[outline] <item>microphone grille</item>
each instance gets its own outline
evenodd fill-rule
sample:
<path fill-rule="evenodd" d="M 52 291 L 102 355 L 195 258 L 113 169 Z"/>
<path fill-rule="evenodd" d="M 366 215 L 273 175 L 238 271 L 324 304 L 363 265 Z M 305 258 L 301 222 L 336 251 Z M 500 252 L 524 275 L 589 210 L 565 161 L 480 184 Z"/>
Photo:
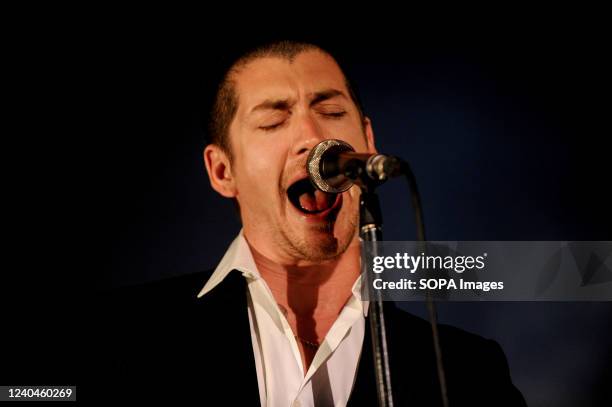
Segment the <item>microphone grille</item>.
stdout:
<path fill-rule="evenodd" d="M 318 143 L 311 151 L 307 160 L 307 171 L 311 181 L 318 190 L 329 193 L 340 193 L 345 191 L 351 187 L 353 183 L 350 179 L 340 174 L 329 180 L 323 177 L 322 170 L 322 159 L 324 154 L 332 151 L 336 153 L 350 151 L 354 151 L 353 147 L 349 144 L 343 141 L 335 139 L 329 139 Z"/>

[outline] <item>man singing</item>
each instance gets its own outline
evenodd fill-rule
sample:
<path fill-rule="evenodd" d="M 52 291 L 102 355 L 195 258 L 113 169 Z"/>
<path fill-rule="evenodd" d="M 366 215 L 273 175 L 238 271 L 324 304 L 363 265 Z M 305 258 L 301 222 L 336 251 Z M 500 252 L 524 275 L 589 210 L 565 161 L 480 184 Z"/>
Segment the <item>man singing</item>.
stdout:
<path fill-rule="evenodd" d="M 359 188 L 355 186 L 340 194 L 328 194 L 314 189 L 307 176 L 306 160 L 311 149 L 324 139 L 340 139 L 352 145 L 357 152 L 376 153 L 373 129 L 342 69 L 329 53 L 312 44 L 281 42 L 263 46 L 242 56 L 230 68 L 219 86 L 211 118 L 209 142 L 202 154 L 212 188 L 226 198 L 235 200 L 243 227 L 212 274 L 199 273 L 125 291 L 117 303 L 122 315 L 121 335 L 113 335 L 121 381 L 155 393 L 176 392 L 176 398 L 188 394 L 199 399 L 202 405 L 322 406 L 377 405 L 368 321 L 368 302 L 360 299 Z M 496 343 L 450 327 L 439 327 L 450 405 L 525 405 L 522 396 L 512 384 L 504 354 Z M 430 325 L 390 304 L 385 305 L 394 404 L 401 406 L 442 405 Z"/>

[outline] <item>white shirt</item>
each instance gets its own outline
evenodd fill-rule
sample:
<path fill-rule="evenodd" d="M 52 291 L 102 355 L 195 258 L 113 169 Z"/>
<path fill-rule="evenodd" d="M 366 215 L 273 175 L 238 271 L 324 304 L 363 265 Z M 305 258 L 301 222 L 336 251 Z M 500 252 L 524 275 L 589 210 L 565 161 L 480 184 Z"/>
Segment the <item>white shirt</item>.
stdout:
<path fill-rule="evenodd" d="M 294 334 L 284 315 L 281 311 L 264 279 L 260 276 L 248 244 L 241 231 L 232 243 L 212 275 L 198 295 L 198 299 L 218 285 L 232 270 L 240 271 L 247 280 L 248 311 L 261 405 L 272 407 L 343 406 L 347 404 L 355 379 L 365 332 L 365 319 L 368 303 L 361 301 L 360 288 L 361 282 L 358 277 L 352 288 L 352 295 L 320 345 L 305 376 L 302 360 Z"/>

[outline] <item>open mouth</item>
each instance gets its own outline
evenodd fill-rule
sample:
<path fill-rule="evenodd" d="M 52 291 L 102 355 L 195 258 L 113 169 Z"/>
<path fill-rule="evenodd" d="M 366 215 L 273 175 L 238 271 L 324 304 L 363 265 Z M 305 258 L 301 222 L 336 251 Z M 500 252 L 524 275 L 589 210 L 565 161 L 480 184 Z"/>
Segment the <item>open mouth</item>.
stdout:
<path fill-rule="evenodd" d="M 339 194 L 327 193 L 320 191 L 313 186 L 308 178 L 305 178 L 294 183 L 287 190 L 288 200 L 301 212 L 308 215 L 314 215 L 321 214 L 335 207 L 339 199 Z"/>

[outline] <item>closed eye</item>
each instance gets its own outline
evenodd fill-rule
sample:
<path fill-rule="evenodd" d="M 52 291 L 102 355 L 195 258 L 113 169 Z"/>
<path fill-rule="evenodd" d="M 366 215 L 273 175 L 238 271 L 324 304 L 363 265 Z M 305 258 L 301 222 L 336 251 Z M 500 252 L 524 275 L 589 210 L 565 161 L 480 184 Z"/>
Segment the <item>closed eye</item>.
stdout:
<path fill-rule="evenodd" d="M 265 126 L 261 126 L 258 128 L 264 131 L 271 131 L 275 129 L 280 127 L 284 122 L 285 121 L 277 123 L 270 125 Z"/>
<path fill-rule="evenodd" d="M 315 111 L 319 113 L 320 115 L 331 118 L 340 118 L 346 115 L 347 111 L 342 105 L 334 103 L 323 103 L 315 107 Z"/>
<path fill-rule="evenodd" d="M 342 117 L 346 115 L 346 112 L 344 111 L 340 111 L 342 112 L 323 112 L 320 114 L 324 114 L 322 115 L 335 118 L 339 118 Z"/>

